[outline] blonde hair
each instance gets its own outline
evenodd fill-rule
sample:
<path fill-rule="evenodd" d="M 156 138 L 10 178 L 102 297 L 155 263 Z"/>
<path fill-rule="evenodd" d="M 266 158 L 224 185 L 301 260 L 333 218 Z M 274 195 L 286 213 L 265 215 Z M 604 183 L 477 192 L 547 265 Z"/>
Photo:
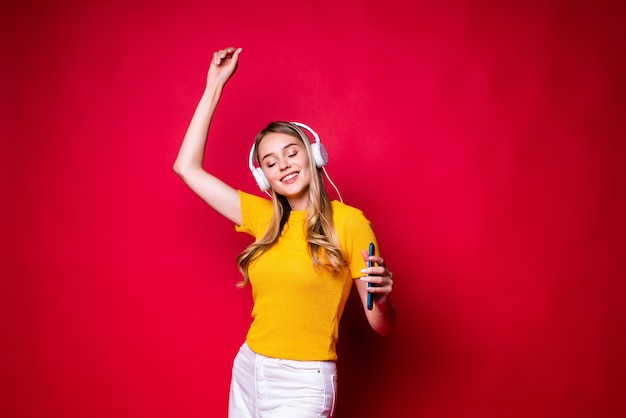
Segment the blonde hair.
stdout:
<path fill-rule="evenodd" d="M 255 157 L 258 163 L 258 154 L 259 144 L 267 133 L 283 133 L 297 138 L 303 142 L 308 156 L 310 169 L 312 174 L 308 192 L 308 202 L 306 210 L 306 240 L 313 267 L 317 269 L 323 268 L 334 274 L 341 272 L 346 265 L 346 261 L 340 246 L 333 220 L 333 211 L 331 203 L 325 188 L 321 169 L 316 167 L 309 138 L 299 127 L 288 122 L 272 122 L 258 134 L 255 140 L 255 149 L 257 153 Z M 248 270 L 251 263 L 259 257 L 278 241 L 284 225 L 288 221 L 291 209 L 286 197 L 272 190 L 273 215 L 265 235 L 247 247 L 237 258 L 238 267 L 245 279 L 237 285 L 241 287 L 245 286 L 249 281 Z"/>

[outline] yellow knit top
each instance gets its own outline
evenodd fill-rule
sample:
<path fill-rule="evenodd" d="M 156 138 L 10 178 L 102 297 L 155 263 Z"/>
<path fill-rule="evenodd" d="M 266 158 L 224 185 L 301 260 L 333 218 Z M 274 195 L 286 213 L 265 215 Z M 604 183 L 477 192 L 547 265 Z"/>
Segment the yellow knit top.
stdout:
<path fill-rule="evenodd" d="M 270 357 L 298 360 L 337 360 L 336 348 L 340 320 L 351 289 L 352 279 L 363 276 L 360 270 L 365 266 L 360 250 L 367 250 L 370 241 L 378 247 L 372 227 L 361 211 L 337 201 L 332 201 L 334 223 L 348 266 L 339 276 L 335 276 L 323 269 L 314 269 L 305 238 L 306 211 L 292 211 L 277 243 L 250 265 L 249 275 L 254 305 L 252 312 L 252 322 L 245 341 L 254 352 Z M 236 226 L 237 231 L 247 233 L 258 239 L 263 236 L 269 224 L 273 210 L 272 201 L 239 191 L 243 220 L 241 226 Z"/>

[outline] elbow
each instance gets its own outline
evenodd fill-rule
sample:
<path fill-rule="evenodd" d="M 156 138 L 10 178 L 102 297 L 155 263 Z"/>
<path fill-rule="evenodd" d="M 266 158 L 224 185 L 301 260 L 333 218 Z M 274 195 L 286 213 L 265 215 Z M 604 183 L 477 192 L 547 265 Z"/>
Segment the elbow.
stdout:
<path fill-rule="evenodd" d="M 177 160 L 173 165 L 173 170 L 184 182 L 188 184 L 191 179 L 196 178 L 201 171 L 203 171 L 202 169 L 197 167 L 193 164 L 191 164 Z"/>
<path fill-rule="evenodd" d="M 181 161 L 176 160 L 173 165 L 173 170 L 179 177 L 184 178 L 185 176 L 185 171 L 186 173 L 185 167 L 179 162 Z"/>

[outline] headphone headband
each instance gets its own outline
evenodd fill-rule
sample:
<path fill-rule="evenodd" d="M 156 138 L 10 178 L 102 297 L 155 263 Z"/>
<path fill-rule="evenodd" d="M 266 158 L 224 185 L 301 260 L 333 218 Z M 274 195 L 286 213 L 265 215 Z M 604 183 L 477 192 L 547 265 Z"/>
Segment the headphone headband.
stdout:
<path fill-rule="evenodd" d="M 312 134 L 314 138 L 316 143 L 321 143 L 321 141 L 319 135 L 311 128 L 305 124 L 300 122 L 289 122 L 292 124 L 304 129 L 308 131 Z"/>

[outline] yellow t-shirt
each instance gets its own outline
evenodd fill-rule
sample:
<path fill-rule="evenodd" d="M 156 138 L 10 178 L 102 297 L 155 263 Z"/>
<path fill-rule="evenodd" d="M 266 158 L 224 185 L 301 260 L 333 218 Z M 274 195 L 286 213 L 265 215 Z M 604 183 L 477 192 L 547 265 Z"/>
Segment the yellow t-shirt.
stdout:
<path fill-rule="evenodd" d="M 347 259 L 348 266 L 340 275 L 335 276 L 323 269 L 314 270 L 305 239 L 306 211 L 292 211 L 277 243 L 250 265 L 249 275 L 254 305 L 252 312 L 253 321 L 247 334 L 246 343 L 257 353 L 270 357 L 298 360 L 337 360 L 336 348 L 340 320 L 351 289 L 352 279 L 362 276 L 361 270 L 365 266 L 360 250 L 367 250 L 371 241 L 378 247 L 372 227 L 361 211 L 337 201 L 332 201 L 333 217 L 341 247 Z M 257 239 L 263 236 L 269 224 L 273 210 L 272 201 L 239 191 L 243 220 L 241 226 L 236 226 L 236 231 L 248 233 Z"/>

